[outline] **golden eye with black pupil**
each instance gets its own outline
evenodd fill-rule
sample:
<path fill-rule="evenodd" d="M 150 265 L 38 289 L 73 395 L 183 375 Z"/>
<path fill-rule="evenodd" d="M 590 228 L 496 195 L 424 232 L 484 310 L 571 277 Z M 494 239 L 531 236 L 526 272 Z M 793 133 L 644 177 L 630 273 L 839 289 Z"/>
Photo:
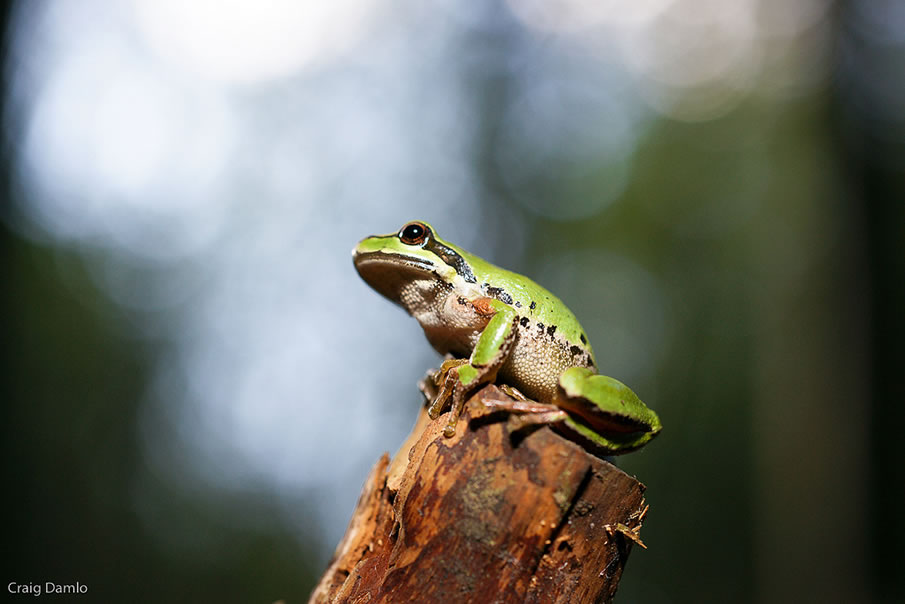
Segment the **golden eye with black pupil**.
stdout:
<path fill-rule="evenodd" d="M 398 235 L 402 243 L 409 245 L 422 245 L 426 242 L 429 232 L 428 226 L 420 222 L 412 222 L 403 226 L 400 230 Z"/>

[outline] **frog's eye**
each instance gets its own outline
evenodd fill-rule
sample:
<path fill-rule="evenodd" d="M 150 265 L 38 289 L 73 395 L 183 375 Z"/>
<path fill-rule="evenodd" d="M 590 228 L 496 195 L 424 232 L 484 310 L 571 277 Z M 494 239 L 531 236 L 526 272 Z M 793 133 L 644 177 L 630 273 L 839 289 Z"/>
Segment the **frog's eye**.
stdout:
<path fill-rule="evenodd" d="M 404 244 L 411 245 L 422 245 L 427 239 L 429 232 L 429 228 L 424 224 L 420 222 L 412 222 L 403 226 L 399 232 L 399 238 Z"/>

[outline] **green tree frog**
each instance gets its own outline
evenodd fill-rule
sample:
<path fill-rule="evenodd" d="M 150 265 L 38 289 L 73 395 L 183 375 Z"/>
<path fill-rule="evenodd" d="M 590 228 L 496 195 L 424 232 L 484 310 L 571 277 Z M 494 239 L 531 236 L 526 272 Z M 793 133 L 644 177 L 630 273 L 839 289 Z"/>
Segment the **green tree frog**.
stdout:
<path fill-rule="evenodd" d="M 353 262 L 361 277 L 376 291 L 402 307 L 418 321 L 431 345 L 441 354 L 450 355 L 434 376 L 435 395 L 428 408 L 429 416 L 436 421 L 449 404 L 450 410 L 444 435 L 453 436 L 467 396 L 483 384 L 499 381 L 511 400 L 483 400 L 486 406 L 515 413 L 519 425 L 537 423 L 554 425 L 580 441 L 608 454 L 619 454 L 639 448 L 656 436 L 662 427 L 659 418 L 629 388 L 617 380 L 598 374 L 592 348 L 576 317 L 558 298 L 530 279 L 495 266 L 440 238 L 432 226 L 420 220 L 404 224 L 396 233 L 364 238 L 353 250 Z"/>

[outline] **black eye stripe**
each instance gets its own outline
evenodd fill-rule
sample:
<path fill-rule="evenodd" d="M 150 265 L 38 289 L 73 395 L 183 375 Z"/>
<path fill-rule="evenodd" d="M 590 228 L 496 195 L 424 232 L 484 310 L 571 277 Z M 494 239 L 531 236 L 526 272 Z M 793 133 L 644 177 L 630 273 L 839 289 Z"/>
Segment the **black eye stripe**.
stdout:
<path fill-rule="evenodd" d="M 462 256 L 452 249 L 439 242 L 433 237 L 429 237 L 427 242 L 424 247 L 438 256 L 446 263 L 454 267 L 457 273 L 468 283 L 476 283 L 477 281 L 469 266 Z"/>

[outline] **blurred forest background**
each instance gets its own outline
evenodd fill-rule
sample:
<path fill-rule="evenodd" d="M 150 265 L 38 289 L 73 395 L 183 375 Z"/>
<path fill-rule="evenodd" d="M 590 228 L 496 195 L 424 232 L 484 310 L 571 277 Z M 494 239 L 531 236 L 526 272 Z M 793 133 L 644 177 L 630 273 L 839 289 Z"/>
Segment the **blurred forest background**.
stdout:
<path fill-rule="evenodd" d="M 3 4 L 3 151 L 0 226 L 4 522 L 4 582 L 82 582 L 97 601 L 239 602 L 304 601 L 344 530 L 365 475 L 383 450 L 394 452 L 410 428 L 421 400 L 414 383 L 437 359 L 413 321 L 370 291 L 355 275 L 348 254 L 357 240 L 418 217 L 432 222 L 444 238 L 547 285 L 574 309 L 592 338 L 603 372 L 627 382 L 664 420 L 659 440 L 618 464 L 648 485 L 647 549 L 633 551 L 616 600 L 623 602 L 905 602 L 905 458 L 903 454 L 905 297 L 905 4 L 896 0 L 643 0 L 563 0 L 266 2 L 43 1 Z"/>

